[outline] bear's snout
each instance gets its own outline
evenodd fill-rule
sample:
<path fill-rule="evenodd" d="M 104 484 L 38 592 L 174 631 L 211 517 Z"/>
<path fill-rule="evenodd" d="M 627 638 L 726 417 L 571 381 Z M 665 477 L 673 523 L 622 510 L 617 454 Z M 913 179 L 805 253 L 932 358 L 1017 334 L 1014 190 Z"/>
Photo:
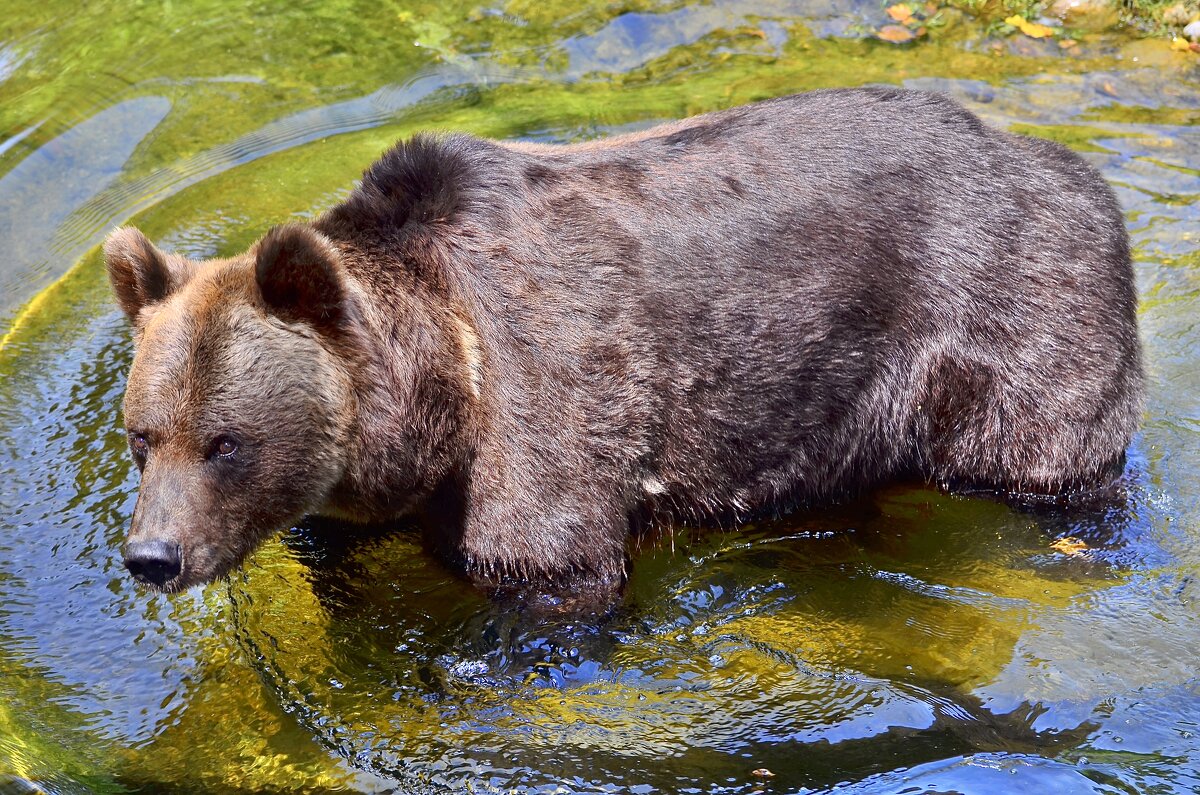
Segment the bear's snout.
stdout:
<path fill-rule="evenodd" d="M 132 542 L 128 544 L 124 552 L 124 564 L 132 576 L 139 582 L 164 589 L 167 583 L 179 576 L 181 569 L 181 552 L 179 544 L 161 540 Z"/>

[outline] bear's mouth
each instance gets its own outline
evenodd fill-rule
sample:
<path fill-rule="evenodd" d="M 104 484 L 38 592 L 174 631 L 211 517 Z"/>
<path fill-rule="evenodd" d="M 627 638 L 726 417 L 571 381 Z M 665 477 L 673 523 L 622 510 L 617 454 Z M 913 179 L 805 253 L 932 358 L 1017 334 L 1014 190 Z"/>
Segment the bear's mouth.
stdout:
<path fill-rule="evenodd" d="M 165 539 L 128 542 L 123 550 L 124 565 L 135 582 L 155 593 L 173 594 L 226 578 L 235 570 L 241 567 L 256 548 L 252 545 L 236 550 L 225 550 L 211 543 L 195 542 L 187 544 Z"/>

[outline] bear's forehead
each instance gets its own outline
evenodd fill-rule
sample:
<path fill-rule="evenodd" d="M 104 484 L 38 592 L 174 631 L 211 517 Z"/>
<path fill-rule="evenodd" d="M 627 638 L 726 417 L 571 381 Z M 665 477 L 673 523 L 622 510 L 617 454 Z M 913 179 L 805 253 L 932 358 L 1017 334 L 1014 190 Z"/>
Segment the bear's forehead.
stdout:
<path fill-rule="evenodd" d="M 231 364 L 246 364 L 247 350 L 255 337 L 254 310 L 247 302 L 205 280 L 198 283 L 191 283 L 169 298 L 146 325 L 138 344 L 126 396 L 127 414 L 146 415 L 144 421 L 166 426 L 181 426 L 191 419 L 223 381 L 228 379 Z"/>
<path fill-rule="evenodd" d="M 313 379 L 311 349 L 316 345 L 269 319 L 252 294 L 223 288 L 219 281 L 192 282 L 166 302 L 145 329 L 137 349 L 125 398 L 127 423 L 164 435 L 189 436 L 213 423 L 260 418 L 267 404 L 290 409 L 302 396 L 296 385 Z"/>

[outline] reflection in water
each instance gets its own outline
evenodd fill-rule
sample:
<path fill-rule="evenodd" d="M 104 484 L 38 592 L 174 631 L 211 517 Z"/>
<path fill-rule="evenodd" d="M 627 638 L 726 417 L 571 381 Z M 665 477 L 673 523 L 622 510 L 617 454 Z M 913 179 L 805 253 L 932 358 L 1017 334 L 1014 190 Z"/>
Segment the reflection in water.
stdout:
<path fill-rule="evenodd" d="M 0 246 L 6 254 L 0 262 L 0 312 L 12 312 L 48 283 L 56 263 L 80 257 L 86 248 L 64 253 L 51 250 L 58 229 L 74 211 L 117 179 L 134 148 L 170 111 L 170 101 L 158 96 L 126 100 L 105 110 L 43 146 L 23 160 L 0 179 Z M 6 144 L 18 144 L 20 137 L 14 136 Z"/>
<path fill-rule="evenodd" d="M 19 54 L 9 47 L 0 46 L 0 83 L 6 80 L 20 65 L 24 59 Z"/>
<path fill-rule="evenodd" d="M 987 502 L 950 498 L 923 490 L 896 487 L 856 505 L 733 534 L 699 533 L 640 553 L 627 598 L 617 613 L 601 619 L 550 619 L 484 601 L 478 593 L 424 558 L 414 533 L 402 532 L 348 543 L 335 527 L 303 531 L 283 547 L 260 553 L 261 569 L 249 573 L 230 591 L 243 644 L 305 725 L 334 751 L 354 747 L 356 761 L 388 776 L 454 786 L 486 769 L 488 782 L 499 787 L 558 782 L 550 770 L 570 769 L 589 787 L 612 779 L 666 788 L 703 770 L 706 778 L 744 780 L 748 760 L 807 786 L 832 786 L 851 768 L 874 773 L 883 748 L 913 764 L 973 750 L 1039 752 L 1078 745 L 1098 726 L 1086 719 L 1048 731 L 1034 725 L 1046 711 L 1019 703 L 1001 713 L 987 707 L 974 689 L 996 679 L 1024 632 L 1050 611 L 1069 610 L 1079 594 L 1095 595 L 1117 580 L 1104 562 L 1046 561 L 1032 552 L 1050 528 L 1072 521 L 1063 513 L 1043 521 Z M 1131 533 L 1117 505 L 1117 516 L 1091 534 L 1092 544 L 1126 544 Z M 276 592 L 282 578 L 300 589 L 285 596 Z M 995 540 L 980 539 L 980 527 L 1001 531 Z M 391 738 L 363 747 L 363 736 Z"/>
<path fill-rule="evenodd" d="M 1120 500 L 1028 511 L 899 483 L 847 504 L 727 532 L 677 527 L 640 539 L 624 600 L 607 616 L 557 617 L 488 599 L 429 558 L 405 526 L 365 535 L 313 522 L 266 546 L 230 583 L 170 598 L 136 591 L 116 556 L 136 484 L 115 416 L 130 355 L 127 329 L 113 308 L 94 252 L 26 314 L 0 346 L 0 770 L 54 791 L 422 791 L 677 792 L 917 791 L 1191 792 L 1199 789 L 1196 592 L 1200 392 L 1197 368 L 1199 140 L 1193 123 L 1200 96 L 1191 73 L 1127 67 L 1100 55 L 1083 70 L 1072 60 L 978 55 L 980 29 L 947 27 L 946 39 L 903 50 L 852 38 L 883 14 L 876 3 L 731 2 L 632 4 L 628 12 L 513 3 L 498 11 L 451 8 L 369 20 L 380 28 L 402 24 L 414 43 L 388 74 L 367 57 L 358 79 L 322 26 L 282 25 L 299 50 L 262 32 L 263 66 L 241 57 L 215 75 L 224 53 L 194 53 L 194 76 L 169 71 L 188 58 L 130 61 L 139 81 L 122 94 L 109 74 L 98 106 L 65 130 L 39 112 L 7 117 L 0 153 L 0 235 L 7 253 L 3 312 L 74 263 L 110 224 L 133 215 L 158 240 L 200 257 L 237 249 L 269 224 L 328 207 L 386 142 L 419 126 L 461 127 L 495 135 L 551 140 L 600 135 L 758 96 L 835 83 L 889 80 L 954 94 L 995 124 L 1060 139 L 1082 150 L 1118 189 L 1136 246 L 1152 389 L 1145 428 L 1131 452 Z M 38 64 L 38 49 L 0 46 L 0 96 Z M 249 95 L 261 101 L 224 123 L 201 125 L 209 107 L 228 113 Z M 1054 551 L 1049 543 L 1068 536 L 1087 544 L 1081 555 Z M 223 17 L 206 6 L 193 24 Z"/>

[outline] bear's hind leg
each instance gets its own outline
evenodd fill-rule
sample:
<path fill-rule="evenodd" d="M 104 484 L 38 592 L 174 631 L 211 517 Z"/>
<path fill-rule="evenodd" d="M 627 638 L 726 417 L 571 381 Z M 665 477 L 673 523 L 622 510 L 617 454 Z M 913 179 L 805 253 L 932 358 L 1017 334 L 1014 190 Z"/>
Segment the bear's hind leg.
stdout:
<path fill-rule="evenodd" d="M 1013 495 L 1054 495 L 1105 486 L 1119 470 L 1135 419 L 1134 396 L 1117 386 L 1098 390 L 1094 383 L 1045 385 L 1036 390 L 1020 382 L 1021 373 L 997 363 L 943 357 L 931 368 L 913 426 L 915 453 L 925 476 L 947 490 L 1001 492 Z"/>

